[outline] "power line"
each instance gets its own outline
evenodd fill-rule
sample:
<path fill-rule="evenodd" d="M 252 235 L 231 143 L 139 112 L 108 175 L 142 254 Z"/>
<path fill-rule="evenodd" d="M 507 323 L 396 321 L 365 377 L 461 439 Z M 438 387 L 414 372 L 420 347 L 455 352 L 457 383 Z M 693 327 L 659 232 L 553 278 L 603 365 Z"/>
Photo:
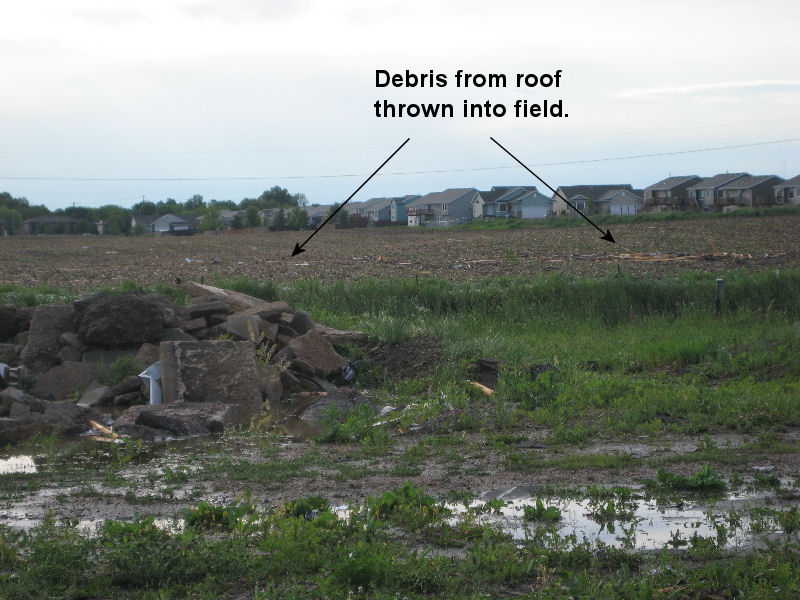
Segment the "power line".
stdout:
<path fill-rule="evenodd" d="M 0 180 L 13 181 L 83 182 L 189 182 L 286 180 L 327 179 L 365 177 L 360 173 L 345 173 L 343 174 L 291 175 L 249 176 L 233 177 L 119 177 L 32 177 L 0 176 Z M 541 163 L 530 163 L 534 167 L 561 166 L 648 158 L 753 147 L 800 141 L 800 137 L 750 143 L 729 145 L 665 152 L 638 154 L 621 156 Z M 409 171 L 383 173 L 378 175 L 389 176 L 474 172 L 513 169 L 521 168 L 514 165 L 501 166 Z"/>

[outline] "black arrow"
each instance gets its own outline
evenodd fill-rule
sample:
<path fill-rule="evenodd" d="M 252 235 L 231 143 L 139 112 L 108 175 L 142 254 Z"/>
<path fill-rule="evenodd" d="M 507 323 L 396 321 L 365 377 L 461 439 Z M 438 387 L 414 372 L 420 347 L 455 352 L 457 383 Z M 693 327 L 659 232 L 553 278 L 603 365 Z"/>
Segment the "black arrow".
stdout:
<path fill-rule="evenodd" d="M 562 200 L 571 208 L 602 233 L 601 239 L 605 240 L 612 243 L 616 243 L 611 233 L 607 228 L 605 232 L 575 207 L 561 194 L 560 194 L 508 150 L 492 137 L 489 138 L 524 168 Z"/>
<path fill-rule="evenodd" d="M 411 139 L 407 138 L 369 177 L 335 210 L 328 216 L 306 240 L 301 244 L 296 243 L 292 253 L 292 257 L 305 251 L 304 246 L 335 216 L 337 212 L 343 208 L 361 188 L 385 166 Z"/>

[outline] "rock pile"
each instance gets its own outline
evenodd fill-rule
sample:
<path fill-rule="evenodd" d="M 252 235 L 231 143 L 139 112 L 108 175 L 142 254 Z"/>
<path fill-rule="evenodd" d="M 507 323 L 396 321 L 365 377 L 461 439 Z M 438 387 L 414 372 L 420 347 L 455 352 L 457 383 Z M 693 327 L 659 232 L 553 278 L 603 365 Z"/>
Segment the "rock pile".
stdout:
<path fill-rule="evenodd" d="M 114 431 L 144 438 L 201 434 L 233 426 L 246 426 L 264 410 L 265 402 L 278 402 L 287 395 L 302 390 L 330 390 L 350 377 L 346 362 L 335 350 L 332 343 L 351 343 L 363 340 L 363 334 L 334 330 L 315 323 L 307 313 L 293 310 L 284 302 L 266 302 L 248 295 L 190 283 L 185 289 L 194 300 L 184 307 L 159 294 L 101 293 L 67 304 L 42 305 L 32 309 L 0 304 L 0 362 L 25 367 L 24 386 L 30 395 L 9 387 L 0 394 L 0 444 L 17 443 L 36 431 L 80 432 L 89 429 L 88 419 L 100 420 L 99 411 L 121 412 L 114 422 Z M 149 405 L 148 382 L 135 375 L 160 360 L 163 405 Z"/>

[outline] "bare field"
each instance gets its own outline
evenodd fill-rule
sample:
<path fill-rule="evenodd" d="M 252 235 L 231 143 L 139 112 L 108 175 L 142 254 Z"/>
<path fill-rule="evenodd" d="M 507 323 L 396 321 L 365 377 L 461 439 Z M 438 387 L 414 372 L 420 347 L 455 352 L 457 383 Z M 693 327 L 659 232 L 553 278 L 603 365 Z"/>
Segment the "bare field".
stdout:
<path fill-rule="evenodd" d="M 309 242 L 304 253 L 290 257 L 295 242 L 302 242 L 311 232 L 202 234 L 191 237 L 150 237 L 46 236 L 0 238 L 0 283 L 27 287 L 46 285 L 82 292 L 132 281 L 147 287 L 161 283 L 174 284 L 177 278 L 212 282 L 216 277 L 231 278 L 245 276 L 282 282 L 305 278 L 354 280 L 362 278 L 423 277 L 469 280 L 504 275 L 536 275 L 555 272 L 590 277 L 618 271 L 661 278 L 679 272 L 692 271 L 718 273 L 737 268 L 756 270 L 800 267 L 800 216 L 764 216 L 614 225 L 611 231 L 618 242 L 612 245 L 600 240 L 598 231 L 589 226 L 480 231 L 407 229 L 403 228 L 348 230 L 324 229 Z"/>

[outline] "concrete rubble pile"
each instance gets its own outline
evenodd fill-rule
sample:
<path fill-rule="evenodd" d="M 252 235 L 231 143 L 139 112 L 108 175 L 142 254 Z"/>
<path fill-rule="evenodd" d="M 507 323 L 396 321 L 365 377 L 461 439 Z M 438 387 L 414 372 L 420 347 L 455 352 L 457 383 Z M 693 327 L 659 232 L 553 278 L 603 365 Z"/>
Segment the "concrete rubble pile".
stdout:
<path fill-rule="evenodd" d="M 99 293 L 68 304 L 54 304 L 28 308 L 0 305 L 0 444 L 17 443 L 37 434 L 73 434 L 90 430 L 89 421 L 104 422 L 116 433 L 144 439 L 154 439 L 205 434 L 239 426 L 247 427 L 269 407 L 300 391 L 334 392 L 352 378 L 352 369 L 333 346 L 338 343 L 350 344 L 364 341 L 361 333 L 334 330 L 314 322 L 306 312 L 292 310 L 286 302 L 267 302 L 244 294 L 193 283 L 183 288 L 194 299 L 184 307 L 159 294 Z M 116 376 L 115 369 L 120 363 L 142 375 Z"/>

